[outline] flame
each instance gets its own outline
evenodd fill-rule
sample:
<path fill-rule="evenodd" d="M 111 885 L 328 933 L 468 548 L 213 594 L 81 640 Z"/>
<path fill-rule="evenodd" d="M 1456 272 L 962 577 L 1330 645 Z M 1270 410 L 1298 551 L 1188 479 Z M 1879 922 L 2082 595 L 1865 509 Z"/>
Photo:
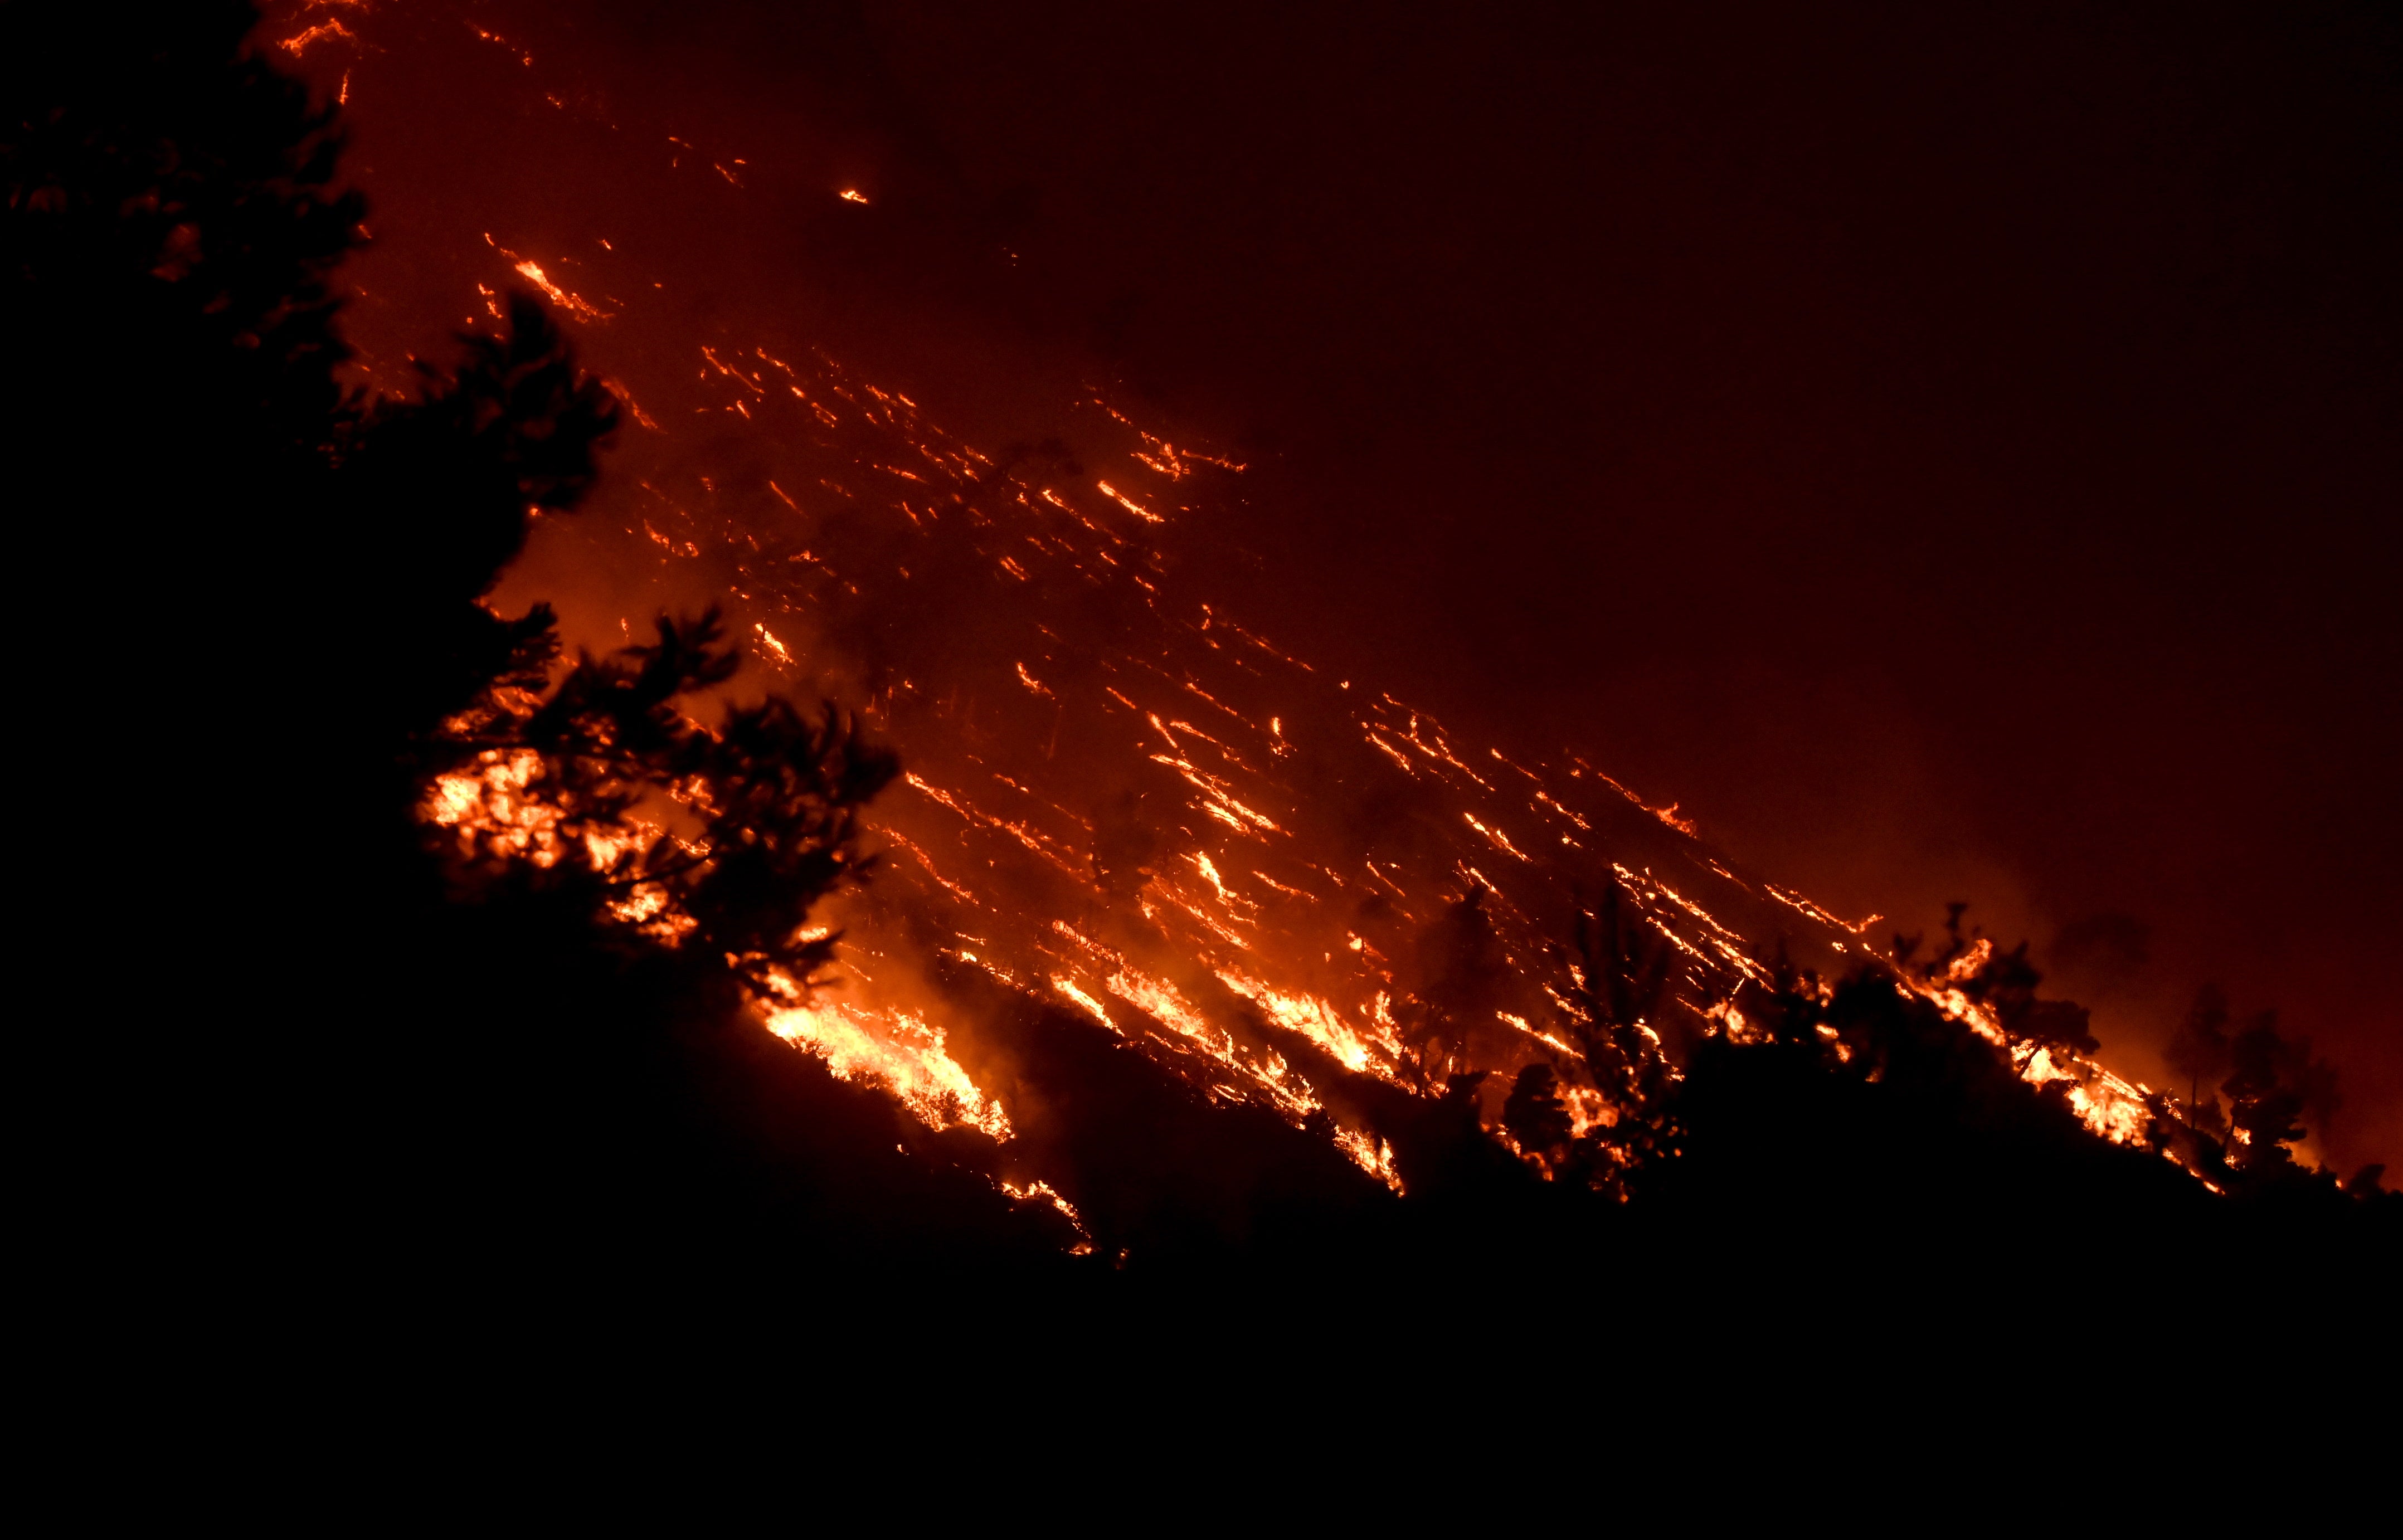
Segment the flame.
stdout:
<path fill-rule="evenodd" d="M 1464 812 L 1462 816 L 1468 825 L 1503 852 L 1522 862 L 1531 859 L 1513 845 L 1505 834 L 1480 821 L 1472 813 Z"/>
<path fill-rule="evenodd" d="M 339 20 L 330 20 L 308 27 L 281 40 L 280 46 L 297 56 L 301 56 L 312 44 L 325 40 L 337 39 L 355 45 L 358 37 Z"/>
<path fill-rule="evenodd" d="M 1338 1129 L 1334 1138 L 1339 1147 L 1367 1172 L 1382 1182 L 1390 1189 L 1398 1195 L 1405 1189 L 1396 1170 L 1390 1143 L 1351 1129 Z"/>
<path fill-rule="evenodd" d="M 1081 1239 L 1069 1250 L 1072 1255 L 1090 1255 L 1094 1248 L 1091 1236 L 1076 1207 L 1048 1182 L 1038 1179 L 1021 1185 L 1005 1180 L 996 1183 L 1000 1189 L 1012 1198 L 1023 1201 L 1045 1201 L 1066 1218 Z"/>
<path fill-rule="evenodd" d="M 1123 493 L 1119 493 L 1106 479 L 1096 482 L 1099 490 L 1129 511 L 1148 522 L 1155 524 L 1164 522 L 1163 517 L 1144 507 Z"/>
<path fill-rule="evenodd" d="M 556 864 L 570 849 L 559 809 L 533 788 L 546 767 L 542 755 L 532 749 L 495 749 L 479 752 L 469 768 L 437 776 L 421 803 L 420 813 L 428 823 L 458 832 L 462 853 L 473 853 L 479 842 L 493 855 L 524 860 L 545 869 Z M 634 820 L 624 832 L 587 825 L 580 840 L 593 867 L 605 868 L 659 833 L 657 825 Z"/>
<path fill-rule="evenodd" d="M 1289 992 L 1229 969 L 1220 969 L 1216 976 L 1236 992 L 1249 998 L 1280 1025 L 1310 1038 L 1350 1071 L 1375 1075 L 1396 1084 L 1402 1081 L 1393 1067 L 1402 1056 L 1401 1045 L 1387 1036 L 1354 1029 L 1327 1001 L 1310 994 Z"/>
<path fill-rule="evenodd" d="M 555 304 L 573 314 L 587 321 L 600 321 L 609 319 L 610 315 L 557 284 L 547 276 L 542 267 L 531 260 L 521 260 L 515 264 L 514 271 L 533 284 Z"/>
<path fill-rule="evenodd" d="M 1119 1030 L 1102 1003 L 1072 980 L 1063 977 L 1055 977 L 1050 980 L 1051 986 L 1094 1017 L 1104 1026 L 1115 1032 Z"/>
<path fill-rule="evenodd" d="M 922 1016 L 905 1009 L 876 1011 L 846 1005 L 815 1002 L 770 1010 L 765 1024 L 777 1037 L 821 1057 L 840 1078 L 882 1087 L 931 1127 L 974 1126 L 998 1141 L 1007 1141 L 1013 1132 L 1006 1111 L 980 1089 L 946 1049 L 946 1034 Z"/>

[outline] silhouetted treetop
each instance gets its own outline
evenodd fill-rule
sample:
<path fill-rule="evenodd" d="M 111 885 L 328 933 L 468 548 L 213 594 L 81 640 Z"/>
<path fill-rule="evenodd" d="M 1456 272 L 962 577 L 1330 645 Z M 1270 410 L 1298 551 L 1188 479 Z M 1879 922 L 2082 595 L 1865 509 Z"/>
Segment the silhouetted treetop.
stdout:
<path fill-rule="evenodd" d="M 2230 1042 L 2228 1031 L 2230 1011 L 2224 992 L 2215 986 L 2206 985 L 2200 990 L 2195 1002 L 2163 1052 L 2163 1060 L 2180 1080 L 2188 1082 L 2189 1104 L 2199 1102 L 2202 1089 L 2214 1088 L 2229 1067 Z"/>
<path fill-rule="evenodd" d="M 1923 964 L 1915 963 L 1923 936 L 1896 935 L 1893 956 L 1896 965 L 1956 990 L 1968 1000 L 1987 1007 L 2004 1034 L 2031 1049 L 2049 1049 L 2058 1054 L 2092 1055 L 2101 1047 L 2090 1032 L 2088 1010 L 2073 1002 L 2041 999 L 2036 992 L 2044 977 L 2028 959 L 2029 944 L 2026 940 L 2006 952 L 1983 936 L 1981 925 L 1964 930 L 1962 921 L 1970 905 L 1956 900 L 1947 904 L 1944 945 Z"/>
<path fill-rule="evenodd" d="M 2281 1033 L 2275 1011 L 2262 1011 L 2232 1037 L 2227 1057 L 2231 1073 L 2219 1089 L 2230 1098 L 2229 1125 L 2243 1136 L 2243 1161 L 2279 1163 L 2292 1158 L 2285 1146 L 2305 1137 L 2304 1117 L 2324 1120 L 2340 1103 L 2333 1068 L 2313 1057 L 2310 1039 Z"/>
<path fill-rule="evenodd" d="M 360 239 L 361 199 L 335 184 L 340 140 L 331 106 L 312 106 L 306 90 L 245 49 L 253 7 L 231 0 L 197 0 L 129 16 L 110 7 L 12 5 L 7 8 L 0 163 L 6 196 L 0 233 L 14 338 L 109 354 L 106 366 L 213 394 L 212 412 L 238 402 L 256 430 L 307 437 L 338 399 L 331 369 L 346 354 L 333 331 L 332 270 Z"/>
<path fill-rule="evenodd" d="M 385 692 L 393 715 L 374 730 L 405 737 L 426 735 L 493 681 L 546 660 L 547 609 L 511 621 L 479 603 L 523 548 L 532 512 L 574 509 L 597 474 L 596 453 L 617 423 L 617 404 L 598 382 L 576 368 L 570 350 L 537 299 L 521 293 L 510 295 L 505 336 L 462 336 L 464 360 L 453 371 L 420 365 L 425 391 L 417 400 L 379 399 L 336 426 L 333 488 L 340 521 L 325 533 L 322 548 L 336 563 L 364 645 L 359 658 Z"/>

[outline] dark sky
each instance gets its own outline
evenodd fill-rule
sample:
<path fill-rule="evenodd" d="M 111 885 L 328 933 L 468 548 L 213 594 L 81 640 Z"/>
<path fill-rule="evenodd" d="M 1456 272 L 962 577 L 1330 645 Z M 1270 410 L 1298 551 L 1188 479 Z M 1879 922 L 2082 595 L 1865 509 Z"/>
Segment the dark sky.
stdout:
<path fill-rule="evenodd" d="M 2206 977 L 2311 1034 L 2347 1074 L 2339 1158 L 2403 1157 L 2403 1011 L 2394 989 L 2403 820 L 2397 810 L 2398 284 L 2403 268 L 2403 11 L 2373 4 L 1798 7 L 813 6 L 679 3 L 481 8 L 573 57 L 610 100 L 749 161 L 755 224 L 739 237 L 747 281 L 805 287 L 829 341 L 973 436 L 1039 431 L 1082 380 L 1235 450 L 1252 465 L 1225 559 L 1251 610 L 1292 647 L 1371 676 L 1526 754 L 1578 746 L 1653 800 L 1678 800 L 1721 845 L 1850 914 L 1880 909 L 1922 929 L 1954 896 L 2055 964 L 2128 1073 L 2159 1073 L 2148 1047 Z M 827 201 L 843 184 L 871 196 L 865 212 Z"/>

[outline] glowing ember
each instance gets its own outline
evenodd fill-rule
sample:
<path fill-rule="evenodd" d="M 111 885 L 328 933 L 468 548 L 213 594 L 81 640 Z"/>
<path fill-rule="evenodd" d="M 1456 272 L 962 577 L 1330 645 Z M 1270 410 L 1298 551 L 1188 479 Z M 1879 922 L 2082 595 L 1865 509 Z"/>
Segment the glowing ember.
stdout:
<path fill-rule="evenodd" d="M 517 263 L 514 271 L 526 279 L 560 307 L 581 319 L 591 321 L 606 319 L 606 313 L 552 282 L 537 263 L 528 260 Z"/>

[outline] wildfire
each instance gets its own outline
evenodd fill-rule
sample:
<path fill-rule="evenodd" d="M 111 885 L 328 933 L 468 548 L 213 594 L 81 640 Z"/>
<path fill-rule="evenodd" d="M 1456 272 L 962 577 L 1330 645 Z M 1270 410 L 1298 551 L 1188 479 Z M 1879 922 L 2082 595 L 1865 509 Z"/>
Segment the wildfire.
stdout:
<path fill-rule="evenodd" d="M 1373 1139 L 1367 1134 L 1349 1129 L 1339 1129 L 1334 1136 L 1338 1145 L 1356 1164 L 1397 1194 L 1403 1191 L 1403 1185 L 1395 1168 L 1391 1142 Z"/>
<path fill-rule="evenodd" d="M 1091 1237 L 1076 1207 L 1046 1181 L 1036 1180 L 1021 1185 L 1004 1180 L 997 1184 L 1003 1192 L 1021 1201 L 1046 1201 L 1068 1220 L 1080 1238 L 1078 1243 L 1069 1248 L 1072 1255 L 1090 1255 L 1094 1249 Z"/>
<path fill-rule="evenodd" d="M 883 1087 L 931 1127 L 971 1126 L 1003 1142 L 1013 1132 L 1006 1111 L 982 1091 L 947 1051 L 945 1031 L 909 1010 L 874 1011 L 843 1004 L 816 1002 L 770 1011 L 765 1023 L 779 1038 L 819 1055 L 840 1078 Z"/>
<path fill-rule="evenodd" d="M 330 20 L 308 27 L 283 39 L 280 45 L 296 56 L 303 55 L 311 45 L 322 41 L 336 39 L 354 44 L 357 41 L 356 35 L 338 20 Z"/>
<path fill-rule="evenodd" d="M 1012 1138 L 1011 1111 L 951 1053 L 979 1063 L 977 1019 L 920 958 L 958 958 L 996 987 L 1077 1019 L 1207 1094 L 1256 1102 L 1298 1123 L 1343 1106 L 1344 1076 L 1416 1095 L 1435 1089 L 1435 1064 L 1508 1076 L 1539 1061 L 1562 1068 L 1563 1104 L 1579 1134 L 1618 1116 L 1581 1069 L 1563 929 L 1604 887 L 1625 893 L 1632 924 L 1669 954 L 1654 1039 L 1674 1020 L 1746 1042 L 1762 1033 L 1731 1002 L 1768 978 L 1763 948 L 1783 936 L 1799 961 L 1831 974 L 1850 963 L 1875 916 L 1853 923 L 1790 890 L 1742 879 L 1704 847 L 1675 802 L 1657 806 L 1584 761 L 1526 762 L 1461 741 L 1438 718 L 1363 682 L 1329 679 L 1206 596 L 1179 591 L 1175 556 L 1245 467 L 1234 458 L 1152 431 L 1099 395 L 1076 409 L 1103 476 L 989 453 L 945 432 L 910 397 L 776 337 L 715 332 L 708 342 L 636 348 L 618 334 L 673 326 L 646 308 L 660 283 L 602 237 L 612 226 L 524 237 L 541 261 L 486 238 L 462 260 L 497 313 L 497 285 L 529 283 L 580 326 L 636 423 L 622 524 L 651 572 L 729 574 L 723 594 L 760 661 L 858 703 L 910 770 L 871 813 L 873 842 L 887 853 L 877 907 L 846 916 L 845 954 L 881 959 L 840 1000 L 796 992 L 764 1011 L 768 1029 L 851 1081 L 882 1086 L 926 1124 Z M 578 839 L 595 866 L 610 867 L 633 836 L 563 827 L 539 794 L 536 756 L 498 750 L 435 781 L 423 812 L 469 849 L 549 867 Z M 2146 1091 L 2083 1060 L 2010 1050 L 2031 1083 L 2066 1082 L 2067 1102 L 2104 1137 L 2140 1139 Z M 1472 897 L 1498 996 L 1441 1023 L 1437 936 Z M 1986 954 L 1941 979 L 1907 984 L 1971 1031 L 2009 1049 L 1999 1022 L 1960 988 Z M 1332 1139 L 1364 1172 L 1398 1191 L 1392 1145 L 1368 1129 L 1338 1123 Z M 618 902 L 620 920 L 674 932 L 664 893 L 636 887 Z M 346 29 L 329 21 L 284 40 L 294 52 Z M 1011 1190 L 1076 1213 L 1040 1181 Z"/>
<path fill-rule="evenodd" d="M 525 860 L 541 868 L 552 867 L 567 853 L 569 839 L 579 839 L 593 867 L 604 868 L 658 832 L 655 825 L 637 823 L 625 831 L 589 825 L 573 836 L 563 830 L 560 811 L 534 785 L 545 769 L 542 756 L 530 749 L 496 750 L 478 754 L 472 767 L 436 778 L 420 811 L 427 822 L 458 832 L 462 853 L 472 853 L 479 841 L 491 855 Z"/>
<path fill-rule="evenodd" d="M 521 260 L 515 264 L 514 271 L 532 284 L 554 303 L 582 320 L 596 321 L 608 319 L 609 315 L 578 297 L 563 288 L 549 278 L 541 266 L 531 260 Z"/>
<path fill-rule="evenodd" d="M 1389 1038 L 1356 1030 L 1326 1000 L 1306 994 L 1291 993 L 1231 970 L 1221 970 L 1217 976 L 1233 991 L 1258 1005 L 1276 1022 L 1311 1039 L 1353 1072 L 1370 1074 L 1400 1083 L 1393 1066 L 1401 1055 L 1400 1046 Z"/>

